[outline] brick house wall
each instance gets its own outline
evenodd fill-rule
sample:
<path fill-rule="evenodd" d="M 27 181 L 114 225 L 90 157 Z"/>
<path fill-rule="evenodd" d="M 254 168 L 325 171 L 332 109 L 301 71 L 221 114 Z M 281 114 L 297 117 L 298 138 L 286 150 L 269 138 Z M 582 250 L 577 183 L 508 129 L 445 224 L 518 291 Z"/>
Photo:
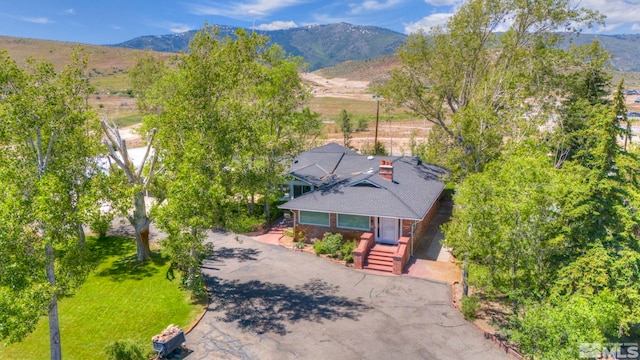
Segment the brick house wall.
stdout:
<path fill-rule="evenodd" d="M 296 231 L 302 230 L 305 234 L 305 241 L 309 242 L 315 239 L 322 239 L 326 232 L 343 234 L 343 239 L 348 240 L 359 240 L 361 236 L 364 232 L 369 232 L 374 233 L 375 229 L 375 217 L 370 217 L 370 228 L 368 231 L 347 229 L 337 227 L 337 214 L 333 213 L 329 213 L 329 227 L 303 224 L 298 224 L 299 215 L 298 210 L 292 210 L 295 216 L 296 222 Z M 432 207 L 423 220 L 417 224 L 414 233 L 413 238 L 419 241 L 423 236 L 432 218 L 437 212 L 440 205 L 440 200 L 437 200 Z M 404 219 L 401 223 L 402 228 L 401 235 L 402 236 L 411 238 L 411 226 L 414 220 L 408 220 Z"/>
<path fill-rule="evenodd" d="M 437 212 L 440 206 L 440 199 L 438 199 L 433 205 L 422 221 L 419 222 L 416 226 L 413 237 L 414 241 L 414 246 L 417 246 L 424 237 L 424 235 L 432 219 Z M 414 222 L 410 220 L 403 220 L 402 226 L 403 228 L 402 232 L 402 236 L 411 237 L 411 224 Z"/>
<path fill-rule="evenodd" d="M 344 240 L 359 240 L 362 234 L 367 231 L 361 230 L 346 229 L 337 227 L 337 214 L 333 213 L 329 213 L 329 227 L 313 225 L 301 224 L 298 223 L 299 215 L 298 210 L 291 210 L 295 214 L 296 224 L 296 229 L 297 231 L 301 230 L 305 232 L 305 241 L 309 242 L 314 239 L 322 239 L 325 233 L 329 232 L 332 233 L 338 233 L 342 234 Z M 375 217 L 370 217 L 370 228 L 368 232 L 373 232 Z"/>

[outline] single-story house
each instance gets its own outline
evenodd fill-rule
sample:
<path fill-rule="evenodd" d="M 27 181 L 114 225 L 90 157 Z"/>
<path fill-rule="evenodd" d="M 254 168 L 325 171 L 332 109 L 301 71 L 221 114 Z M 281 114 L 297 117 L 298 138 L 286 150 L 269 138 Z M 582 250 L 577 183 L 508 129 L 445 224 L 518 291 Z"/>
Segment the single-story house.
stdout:
<path fill-rule="evenodd" d="M 424 163 L 415 157 L 397 156 L 365 156 L 333 142 L 300 154 L 293 162 L 289 171 L 290 178 L 288 195 L 289 201 L 278 207 L 291 211 L 296 231 L 302 230 L 307 239 L 322 238 L 325 232 L 340 233 L 347 239 L 359 239 L 360 243 L 354 254 L 355 268 L 368 268 L 401 274 L 416 241 L 421 239 L 431 219 L 438 209 L 439 201 L 445 186 L 440 177 L 447 172 L 444 168 Z"/>

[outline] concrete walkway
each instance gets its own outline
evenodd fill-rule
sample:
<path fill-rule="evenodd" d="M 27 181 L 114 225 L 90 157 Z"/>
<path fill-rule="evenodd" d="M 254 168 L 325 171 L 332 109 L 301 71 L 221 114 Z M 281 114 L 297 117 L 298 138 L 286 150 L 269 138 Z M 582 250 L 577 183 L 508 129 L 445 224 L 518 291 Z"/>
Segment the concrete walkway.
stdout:
<path fill-rule="evenodd" d="M 482 332 L 463 319 L 460 313 L 451 306 L 450 286 L 446 283 L 431 281 L 410 276 L 375 275 L 338 265 L 311 254 L 293 251 L 248 237 L 213 232 L 208 239 L 215 247 L 215 257 L 205 262 L 203 272 L 212 295 L 211 303 L 200 323 L 187 335 L 188 359 L 396 359 L 511 359 L 483 336 Z"/>

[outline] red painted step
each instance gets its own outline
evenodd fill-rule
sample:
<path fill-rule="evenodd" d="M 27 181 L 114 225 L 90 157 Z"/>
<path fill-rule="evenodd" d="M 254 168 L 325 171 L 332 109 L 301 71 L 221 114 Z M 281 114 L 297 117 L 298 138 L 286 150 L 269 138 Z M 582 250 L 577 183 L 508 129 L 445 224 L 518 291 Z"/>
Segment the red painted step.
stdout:
<path fill-rule="evenodd" d="M 375 244 L 371 249 L 368 254 L 364 264 L 363 268 L 367 269 L 393 273 L 393 256 L 396 252 L 398 246 L 390 245 Z"/>
<path fill-rule="evenodd" d="M 387 253 L 395 253 L 397 249 L 397 246 L 391 245 L 389 245 L 375 244 L 371 249 L 370 251 L 377 251 Z"/>

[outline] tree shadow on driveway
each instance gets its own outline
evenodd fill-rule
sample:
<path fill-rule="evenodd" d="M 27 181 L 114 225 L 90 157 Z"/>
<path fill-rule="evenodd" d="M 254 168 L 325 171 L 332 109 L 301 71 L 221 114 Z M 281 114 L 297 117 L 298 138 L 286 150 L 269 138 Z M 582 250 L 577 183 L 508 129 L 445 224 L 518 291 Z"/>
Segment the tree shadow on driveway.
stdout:
<path fill-rule="evenodd" d="M 260 250 L 249 248 L 225 247 L 219 248 L 214 248 L 213 255 L 209 260 L 216 261 L 226 259 L 233 259 L 239 262 L 253 261 L 258 259 L 257 257 L 261 252 Z"/>
<path fill-rule="evenodd" d="M 321 323 L 326 320 L 334 321 L 340 318 L 345 318 L 357 321 L 364 311 L 373 309 L 363 303 L 361 298 L 351 299 L 338 295 L 339 287 L 328 283 L 320 279 L 313 279 L 302 285 L 298 285 L 292 288 L 282 284 L 268 283 L 255 280 L 246 282 L 241 282 L 237 280 L 224 280 L 217 277 L 210 277 L 206 280 L 211 290 L 211 304 L 210 311 L 222 313 L 216 320 L 230 323 L 237 322 L 240 329 L 258 334 L 271 333 L 284 335 L 288 333 L 285 325 L 303 320 Z"/>

